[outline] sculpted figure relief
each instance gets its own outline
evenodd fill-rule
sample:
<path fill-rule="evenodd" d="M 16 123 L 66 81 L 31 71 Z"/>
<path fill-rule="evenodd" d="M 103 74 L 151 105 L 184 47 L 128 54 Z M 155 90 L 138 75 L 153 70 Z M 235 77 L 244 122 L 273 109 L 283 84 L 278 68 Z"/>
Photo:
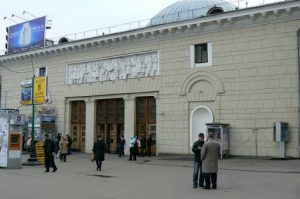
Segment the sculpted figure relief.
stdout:
<path fill-rule="evenodd" d="M 159 65 L 158 52 L 150 52 L 152 53 L 147 53 L 135 55 L 131 55 L 94 61 L 78 63 L 69 64 L 67 67 L 67 84 L 73 84 L 88 83 L 93 82 L 115 80 L 122 79 L 135 78 L 139 78 L 159 75 Z"/>

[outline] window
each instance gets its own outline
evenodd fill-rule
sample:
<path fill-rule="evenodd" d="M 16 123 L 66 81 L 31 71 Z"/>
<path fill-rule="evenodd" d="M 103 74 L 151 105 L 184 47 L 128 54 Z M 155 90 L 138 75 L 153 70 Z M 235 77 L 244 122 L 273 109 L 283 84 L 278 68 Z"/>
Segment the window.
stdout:
<path fill-rule="evenodd" d="M 42 68 L 37 68 L 36 71 L 35 76 L 38 77 L 43 76 L 47 76 L 48 75 L 47 72 L 47 67 L 40 67 Z"/>
<path fill-rule="evenodd" d="M 197 44 L 199 45 L 195 45 L 195 63 L 207 63 L 208 61 L 208 51 L 207 44 Z"/>
<path fill-rule="evenodd" d="M 212 65 L 212 50 L 211 43 L 201 43 L 203 44 L 198 44 L 191 46 L 190 51 L 190 57 L 191 67 L 195 67 L 210 66 Z"/>
<path fill-rule="evenodd" d="M 43 68 L 39 68 L 39 76 L 46 76 L 46 69 L 44 66 Z"/>

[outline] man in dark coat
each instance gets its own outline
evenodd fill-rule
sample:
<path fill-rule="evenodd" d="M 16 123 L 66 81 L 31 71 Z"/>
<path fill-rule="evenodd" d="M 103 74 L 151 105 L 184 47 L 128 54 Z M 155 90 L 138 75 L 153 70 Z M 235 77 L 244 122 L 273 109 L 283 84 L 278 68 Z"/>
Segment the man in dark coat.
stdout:
<path fill-rule="evenodd" d="M 101 171 L 102 164 L 102 161 L 106 160 L 105 159 L 104 153 L 105 154 L 106 152 L 106 146 L 102 138 L 102 135 L 100 135 L 99 134 L 98 139 L 94 144 L 93 148 L 94 158 L 96 162 L 97 166 L 97 167 L 96 171 L 97 170 Z"/>
<path fill-rule="evenodd" d="M 145 156 L 146 152 L 146 139 L 144 135 L 142 135 L 142 137 L 140 141 L 141 143 L 141 154 L 139 155 L 144 156 Z"/>
<path fill-rule="evenodd" d="M 214 140 L 213 139 L 213 135 L 212 133 L 208 133 L 208 141 L 204 143 L 201 153 L 202 165 L 202 170 L 204 174 L 205 178 L 205 182 L 206 186 L 205 185 L 204 189 L 210 189 L 211 183 L 213 189 L 217 189 L 217 181 L 218 161 L 218 156 L 220 152 L 220 147 L 219 143 Z"/>
<path fill-rule="evenodd" d="M 49 172 L 49 168 L 50 166 L 53 167 L 53 171 L 54 173 L 57 169 L 57 168 L 54 161 L 55 151 L 55 143 L 50 139 L 48 134 L 45 134 L 44 150 L 45 158 L 45 163 L 46 171 L 44 172 Z"/>
<path fill-rule="evenodd" d="M 199 187 L 204 187 L 204 176 L 202 172 L 202 167 L 201 154 L 201 150 L 204 143 L 204 134 L 199 132 L 198 139 L 193 145 L 192 150 L 194 153 L 194 165 L 193 182 L 193 188 L 197 188 L 199 181 Z M 200 170 L 200 174 L 199 173 Z M 199 177 L 200 176 L 200 179 Z"/>
<path fill-rule="evenodd" d="M 152 138 L 151 133 L 148 137 L 147 142 L 147 150 L 148 156 L 151 156 L 151 150 L 152 142 Z"/>

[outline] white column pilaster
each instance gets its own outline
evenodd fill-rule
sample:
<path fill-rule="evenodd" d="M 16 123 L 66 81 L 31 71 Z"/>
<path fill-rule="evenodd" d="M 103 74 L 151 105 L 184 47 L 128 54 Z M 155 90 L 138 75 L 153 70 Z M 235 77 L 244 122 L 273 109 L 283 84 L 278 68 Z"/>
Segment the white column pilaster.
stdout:
<path fill-rule="evenodd" d="M 95 138 L 95 113 L 96 115 L 95 106 L 95 100 L 90 98 L 86 98 L 88 99 L 85 99 L 86 107 L 86 129 L 85 146 L 85 152 L 87 153 L 91 153 L 92 151 L 93 146 Z"/>
<path fill-rule="evenodd" d="M 136 110 L 135 106 L 136 106 L 135 102 L 135 98 L 136 97 L 127 95 L 123 98 L 125 103 L 125 107 L 124 126 L 124 136 L 126 141 L 125 154 L 129 154 L 129 140 L 130 136 L 135 134 L 135 110 Z"/>
<path fill-rule="evenodd" d="M 65 109 L 64 116 L 64 130 L 63 134 L 67 134 L 69 135 L 71 134 L 70 129 L 70 125 L 71 121 L 70 123 L 71 113 L 71 102 L 67 99 L 65 99 L 65 107 L 64 111 Z"/>
<path fill-rule="evenodd" d="M 161 108 L 160 102 L 159 95 L 157 92 L 154 96 L 156 103 L 156 156 L 160 155 L 159 154 L 160 144 L 160 136 L 161 128 L 160 130 L 161 124 L 160 125 L 161 116 L 162 118 L 165 114 L 163 110 Z"/>

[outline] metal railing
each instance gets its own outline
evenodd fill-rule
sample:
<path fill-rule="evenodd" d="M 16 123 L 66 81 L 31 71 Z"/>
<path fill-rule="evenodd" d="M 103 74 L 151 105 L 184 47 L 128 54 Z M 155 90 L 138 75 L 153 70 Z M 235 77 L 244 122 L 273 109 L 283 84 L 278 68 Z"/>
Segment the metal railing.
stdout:
<path fill-rule="evenodd" d="M 45 39 L 50 43 L 45 46 L 55 45 L 59 44 L 59 40 L 64 37 L 68 39 L 68 41 L 72 41 L 85 39 L 99 36 L 106 35 L 123 32 L 146 27 L 152 25 L 150 26 L 158 25 L 164 23 L 169 23 L 177 21 L 181 21 L 203 16 L 207 13 L 201 15 L 202 11 L 207 11 L 207 7 L 202 8 L 194 9 L 183 12 L 173 13 L 168 15 L 160 16 L 149 19 L 140 20 L 117 25 L 104 27 L 81 32 L 74 33 L 60 36 L 49 39 Z M 263 2 L 260 4 L 252 5 L 247 3 L 250 0 L 236 0 L 228 2 L 237 7 L 235 9 L 242 9 L 251 7 L 259 5 L 263 5 L 267 4 L 274 3 L 274 0 L 260 0 Z M 0 50 L 0 55 L 4 55 L 6 50 Z M 276 0 L 276 2 L 286 1 L 284 0 Z M 215 6 L 223 6 L 221 4 Z M 212 8 L 212 5 L 208 6 L 208 7 Z"/>

